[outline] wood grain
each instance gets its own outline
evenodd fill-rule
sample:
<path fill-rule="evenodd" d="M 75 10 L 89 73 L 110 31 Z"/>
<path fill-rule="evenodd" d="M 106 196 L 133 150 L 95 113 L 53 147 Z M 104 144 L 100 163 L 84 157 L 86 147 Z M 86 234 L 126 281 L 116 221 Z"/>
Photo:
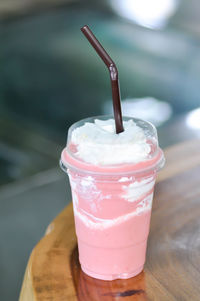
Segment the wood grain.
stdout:
<path fill-rule="evenodd" d="M 46 234 L 33 250 L 28 263 L 21 291 L 20 301 L 60 301 L 64 300 L 75 301 L 93 301 L 128 300 L 151 300 L 160 301 L 189 300 L 195 301 L 200 300 L 200 187 L 200 140 L 186 142 L 168 149 L 165 153 L 167 161 L 165 169 L 160 173 L 156 187 L 151 223 L 150 235 L 148 241 L 147 258 L 145 270 L 136 277 L 126 280 L 104 281 L 91 278 L 82 272 L 78 260 L 78 252 L 74 229 L 73 215 L 71 203 L 47 228 Z"/>

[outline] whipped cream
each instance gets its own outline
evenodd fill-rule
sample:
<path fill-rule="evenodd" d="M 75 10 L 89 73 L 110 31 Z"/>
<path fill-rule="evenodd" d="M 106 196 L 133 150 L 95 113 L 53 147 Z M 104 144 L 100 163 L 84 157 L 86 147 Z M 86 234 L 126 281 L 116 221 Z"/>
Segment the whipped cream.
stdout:
<path fill-rule="evenodd" d="M 146 197 L 139 203 L 137 207 L 134 211 L 118 217 L 111 219 L 104 219 L 98 218 L 81 209 L 78 208 L 77 203 L 77 196 L 76 193 L 73 199 L 73 204 L 74 214 L 89 228 L 103 230 L 121 224 L 134 217 L 144 213 L 151 210 L 152 206 L 153 193 L 152 193 Z"/>
<path fill-rule="evenodd" d="M 116 135 L 115 128 L 115 123 L 114 119 L 102 120 L 95 119 L 93 123 L 86 122 L 84 125 L 73 130 L 72 134 L 71 139 L 72 144 L 76 145 L 77 151 L 74 155 L 77 157 L 88 163 L 96 165 L 109 165 L 127 163 L 137 163 L 147 159 L 149 154 L 151 150 L 150 146 L 147 142 L 144 132 L 139 126 L 137 126 L 133 120 L 123 121 L 124 128 L 124 132 Z"/>
<path fill-rule="evenodd" d="M 125 193 L 122 197 L 129 202 L 135 202 L 139 199 L 143 197 L 151 191 L 152 191 L 153 188 L 155 184 L 155 178 L 153 177 L 151 177 L 140 181 L 136 181 L 131 183 L 128 185 L 123 185 L 123 189 Z"/>
<path fill-rule="evenodd" d="M 97 188 L 94 177 L 89 176 L 80 178 L 78 177 L 75 179 L 69 174 L 71 186 L 72 186 L 72 196 L 73 202 L 74 214 L 82 220 L 86 226 L 96 229 L 103 229 L 115 226 L 126 221 L 151 209 L 153 196 L 153 191 L 152 191 L 155 181 L 154 177 L 150 177 L 141 181 L 136 181 L 127 185 L 124 185 L 124 181 L 118 181 L 121 186 L 123 193 L 127 193 L 121 195 L 121 199 L 126 201 L 131 202 L 139 201 L 135 208 L 132 212 L 110 219 L 99 218 L 95 216 L 98 210 L 102 200 L 111 199 L 113 195 L 109 194 L 103 193 L 103 191 Z M 80 204 L 83 200 L 88 202 L 88 204 L 91 210 L 90 213 L 85 211 Z M 125 177 L 120 179 L 130 179 Z"/>

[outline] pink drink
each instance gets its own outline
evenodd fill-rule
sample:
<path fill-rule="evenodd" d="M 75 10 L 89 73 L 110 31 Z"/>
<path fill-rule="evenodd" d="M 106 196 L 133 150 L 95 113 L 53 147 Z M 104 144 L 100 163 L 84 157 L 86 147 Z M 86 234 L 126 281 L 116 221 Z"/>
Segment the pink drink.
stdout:
<path fill-rule="evenodd" d="M 77 238 L 78 238 L 79 258 L 82 270 L 87 274 L 98 279 L 109 280 L 133 277 L 142 271 L 145 260 L 146 247 L 149 230 L 153 193 L 156 175 L 157 171 L 164 165 L 164 157 L 162 151 L 158 146 L 156 130 L 152 125 L 146 122 L 136 119 L 133 120 L 142 130 L 146 136 L 145 147 L 150 150 L 148 154 L 143 160 L 136 158 L 134 162 L 115 164 L 110 165 L 106 163 L 101 164 L 86 162 L 78 156 L 77 146 L 71 140 L 71 135 L 74 129 L 81 126 L 86 122 L 94 122 L 93 118 L 76 123 L 71 127 L 69 131 L 67 147 L 63 150 L 61 158 L 62 167 L 67 168 L 72 190 L 73 204 Z M 107 151 L 107 147 L 103 146 L 103 150 Z M 92 144 L 91 152 L 95 151 Z M 116 153 L 119 147 L 116 143 Z M 109 119 L 104 117 L 98 117 L 101 119 Z M 137 144 L 142 144 L 143 139 Z M 122 118 L 128 120 L 131 118 Z M 129 142 L 127 147 L 131 146 Z"/>

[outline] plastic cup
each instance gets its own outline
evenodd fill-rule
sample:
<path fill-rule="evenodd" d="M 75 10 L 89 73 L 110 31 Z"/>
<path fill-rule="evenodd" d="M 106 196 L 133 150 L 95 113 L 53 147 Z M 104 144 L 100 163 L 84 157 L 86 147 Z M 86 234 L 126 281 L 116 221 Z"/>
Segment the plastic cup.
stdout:
<path fill-rule="evenodd" d="M 123 120 L 133 119 L 135 123 L 143 129 L 145 133 L 147 141 L 151 147 L 151 151 L 148 158 L 139 163 L 123 164 L 101 166 L 94 165 L 84 162 L 76 157 L 75 146 L 71 144 L 71 134 L 74 129 L 81 126 L 86 122 L 94 122 L 94 119 L 109 119 L 113 116 L 98 116 L 79 121 L 70 127 L 68 134 L 67 146 L 63 151 L 61 157 L 61 167 L 68 173 L 71 185 L 77 240 L 78 240 L 79 258 L 82 270 L 87 274 L 92 277 L 105 280 L 126 279 L 134 276 L 140 273 L 143 269 L 145 261 L 146 248 L 150 222 L 153 194 L 157 171 L 164 165 L 164 156 L 162 151 L 158 145 L 157 132 L 154 126 L 150 123 L 139 119 L 124 117 Z"/>

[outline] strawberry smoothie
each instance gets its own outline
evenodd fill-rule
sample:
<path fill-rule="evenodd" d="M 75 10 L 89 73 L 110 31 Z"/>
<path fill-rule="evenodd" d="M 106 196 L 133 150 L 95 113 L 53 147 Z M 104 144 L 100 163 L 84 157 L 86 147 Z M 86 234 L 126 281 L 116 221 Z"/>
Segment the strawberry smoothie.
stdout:
<path fill-rule="evenodd" d="M 164 158 L 162 150 L 158 147 L 157 133 L 155 127 L 151 124 L 142 120 L 127 117 L 123 117 L 124 132 L 116 135 L 114 121 L 110 116 L 102 116 L 95 118 L 89 118 L 76 123 L 69 130 L 67 146 L 63 151 L 61 157 L 61 166 L 69 175 L 72 192 L 76 231 L 78 240 L 79 258 L 82 270 L 87 274 L 98 279 L 109 280 L 133 277 L 142 271 L 145 260 L 146 247 L 149 230 L 154 186 L 157 172 L 164 164 Z"/>

